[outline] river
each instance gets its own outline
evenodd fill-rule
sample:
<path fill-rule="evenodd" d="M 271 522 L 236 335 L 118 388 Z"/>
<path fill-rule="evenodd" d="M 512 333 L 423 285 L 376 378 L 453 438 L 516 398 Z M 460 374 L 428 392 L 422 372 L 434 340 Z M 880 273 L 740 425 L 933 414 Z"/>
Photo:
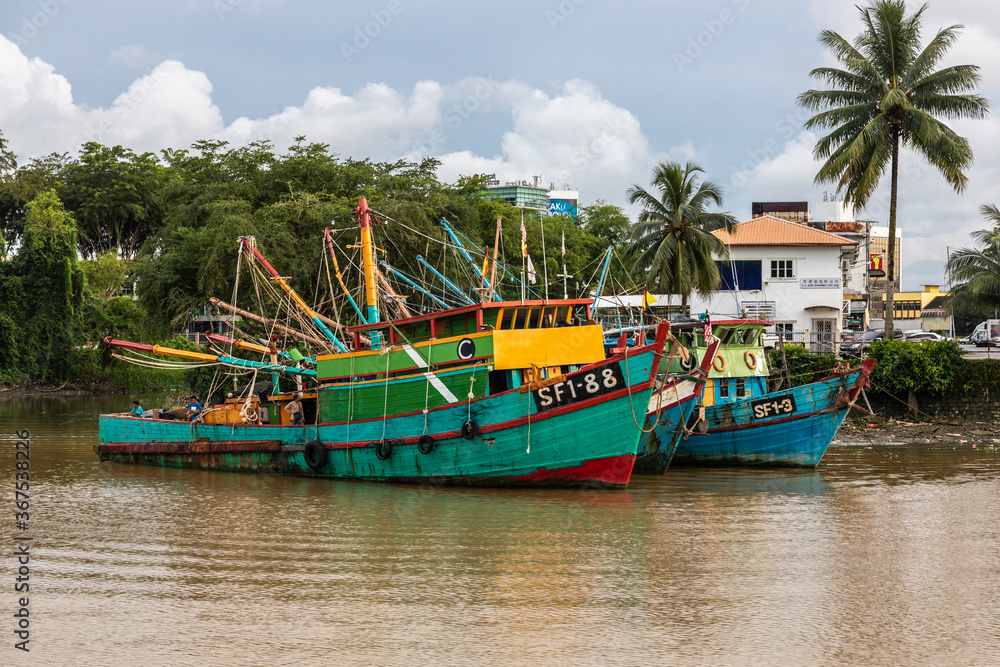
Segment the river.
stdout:
<path fill-rule="evenodd" d="M 128 408 L 129 396 L 0 399 L 5 535 L 30 536 L 30 593 L 14 593 L 17 562 L 11 546 L 2 549 L 1 664 L 268 664 L 647 664 L 878 665 L 996 664 L 1000 655 L 1000 453 L 969 443 L 945 447 L 884 446 L 897 465 L 866 444 L 837 443 L 816 471 L 669 470 L 663 477 L 637 477 L 626 491 L 465 489 L 401 486 L 103 464 L 94 455 L 98 412 Z M 13 519 L 14 430 L 30 430 L 30 523 L 17 531 Z M 14 649 L 19 597 L 30 595 L 30 654 Z"/>

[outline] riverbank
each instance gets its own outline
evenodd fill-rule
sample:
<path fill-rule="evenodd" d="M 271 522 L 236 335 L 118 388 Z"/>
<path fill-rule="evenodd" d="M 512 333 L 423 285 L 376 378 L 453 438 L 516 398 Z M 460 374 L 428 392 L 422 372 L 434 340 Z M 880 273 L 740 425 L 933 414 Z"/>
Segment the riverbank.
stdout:
<path fill-rule="evenodd" d="M 965 444 L 977 447 L 997 447 L 1000 443 L 1000 421 L 975 421 L 971 420 L 943 421 L 934 420 L 918 421 L 864 415 L 854 412 L 843 424 L 837 434 L 836 441 L 845 442 L 861 442 L 870 441 L 877 444 L 934 444 L 938 443 L 957 444 Z"/>

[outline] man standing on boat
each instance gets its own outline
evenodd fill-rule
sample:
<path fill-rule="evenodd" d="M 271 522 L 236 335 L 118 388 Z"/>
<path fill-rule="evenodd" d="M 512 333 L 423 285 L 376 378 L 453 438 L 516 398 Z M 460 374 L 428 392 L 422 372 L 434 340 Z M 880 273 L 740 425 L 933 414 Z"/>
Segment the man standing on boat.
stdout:
<path fill-rule="evenodd" d="M 296 393 L 295 398 L 282 409 L 289 415 L 290 419 L 291 425 L 304 425 L 301 401 L 302 393 Z"/>
<path fill-rule="evenodd" d="M 201 416 L 201 404 L 197 396 L 193 396 L 187 407 L 189 411 L 189 417 L 190 421 L 197 421 Z"/>
<path fill-rule="evenodd" d="M 131 410 L 131 414 L 133 414 L 139 417 L 144 417 L 144 412 L 138 400 L 134 400 L 132 403 L 133 406 Z"/>

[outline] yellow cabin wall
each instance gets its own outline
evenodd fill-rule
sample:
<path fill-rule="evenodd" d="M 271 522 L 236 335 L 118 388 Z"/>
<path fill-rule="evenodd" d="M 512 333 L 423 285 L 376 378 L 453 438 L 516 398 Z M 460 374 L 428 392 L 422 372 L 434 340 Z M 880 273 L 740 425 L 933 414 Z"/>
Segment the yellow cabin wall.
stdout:
<path fill-rule="evenodd" d="M 602 327 L 598 325 L 584 325 L 584 326 L 536 329 L 494 330 L 493 334 L 495 369 L 502 370 L 528 368 L 532 366 L 561 366 L 573 364 L 580 365 L 600 361 L 605 358 Z"/>

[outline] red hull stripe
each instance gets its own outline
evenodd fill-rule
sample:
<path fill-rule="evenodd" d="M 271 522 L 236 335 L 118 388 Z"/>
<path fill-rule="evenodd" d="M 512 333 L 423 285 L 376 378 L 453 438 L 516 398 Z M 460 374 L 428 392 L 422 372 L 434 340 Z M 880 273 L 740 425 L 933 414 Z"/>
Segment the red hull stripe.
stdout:
<path fill-rule="evenodd" d="M 462 485 L 491 486 L 529 486 L 564 485 L 568 483 L 593 484 L 605 486 L 623 487 L 628 484 L 636 456 L 628 454 L 589 460 L 577 466 L 537 471 L 528 474 L 516 476 L 462 477 L 448 477 L 442 476 L 426 478 L 402 479 L 395 478 L 391 481 L 436 482 Z"/>

